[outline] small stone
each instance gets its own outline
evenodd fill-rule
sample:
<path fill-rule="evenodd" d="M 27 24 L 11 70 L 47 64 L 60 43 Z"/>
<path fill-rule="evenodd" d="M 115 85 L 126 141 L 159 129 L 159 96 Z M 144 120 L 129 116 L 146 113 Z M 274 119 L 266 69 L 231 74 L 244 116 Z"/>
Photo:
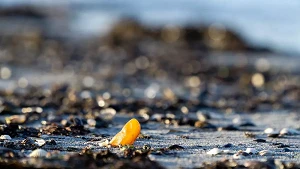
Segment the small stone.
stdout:
<path fill-rule="evenodd" d="M 253 133 L 249 132 L 246 132 L 244 133 L 245 137 L 250 138 L 255 138 L 257 136 Z"/>
<path fill-rule="evenodd" d="M 277 132 L 272 128 L 266 128 L 264 131 L 265 134 L 268 134 L 279 133 Z"/>
<path fill-rule="evenodd" d="M 222 151 L 222 153 L 227 154 L 234 154 L 234 152 L 232 150 L 226 149 Z"/>
<path fill-rule="evenodd" d="M 27 145 L 25 144 L 30 145 L 35 145 L 35 143 L 36 145 L 35 140 L 31 139 L 33 138 L 28 137 L 20 142 L 22 143 L 20 144 Z"/>
<path fill-rule="evenodd" d="M 243 159 L 247 156 L 249 156 L 249 154 L 245 152 L 241 151 L 239 151 L 233 155 L 233 159 Z"/>
<path fill-rule="evenodd" d="M 196 128 L 211 129 L 215 130 L 216 128 L 216 126 L 208 122 L 204 121 L 196 121 L 194 124 L 194 125 Z"/>
<path fill-rule="evenodd" d="M 94 127 L 96 126 L 96 120 L 94 119 L 87 119 L 87 122 L 89 126 Z"/>
<path fill-rule="evenodd" d="M 252 127 L 256 126 L 254 123 L 250 122 L 246 122 L 242 123 L 238 126 L 243 127 Z"/>
<path fill-rule="evenodd" d="M 271 151 L 267 150 L 263 150 L 259 152 L 259 155 L 264 156 L 268 156 L 273 154 Z"/>
<path fill-rule="evenodd" d="M 1 135 L 0 138 L 0 140 L 11 140 L 12 138 L 8 135 Z"/>
<path fill-rule="evenodd" d="M 289 147 L 291 146 L 281 143 L 280 144 L 279 143 L 277 147 L 280 148 L 284 148 Z"/>
<path fill-rule="evenodd" d="M 24 115 L 12 115 L 14 116 L 6 117 L 5 120 L 7 124 L 21 124 L 25 123 L 26 119 L 26 116 Z"/>
<path fill-rule="evenodd" d="M 222 147 L 227 148 L 235 146 L 234 145 L 230 143 L 226 144 Z"/>
<path fill-rule="evenodd" d="M 41 147 L 42 146 L 46 144 L 46 141 L 43 139 L 36 139 L 35 141 L 37 145 Z"/>
<path fill-rule="evenodd" d="M 230 125 L 226 126 L 218 128 L 218 131 L 235 131 L 239 130 L 239 128 L 233 125 Z"/>
<path fill-rule="evenodd" d="M 209 114 L 204 113 L 200 111 L 199 110 L 196 114 L 199 121 L 207 121 L 207 120 L 212 118 L 210 117 Z"/>
<path fill-rule="evenodd" d="M 102 109 L 100 112 L 100 113 L 99 117 L 104 120 L 107 121 L 111 121 L 113 119 L 116 114 L 116 110 L 112 108 L 104 108 L 106 109 Z"/>
<path fill-rule="evenodd" d="M 214 148 L 210 150 L 206 153 L 213 156 L 221 153 L 222 151 L 218 148 Z"/>
<path fill-rule="evenodd" d="M 48 152 L 42 149 L 35 149 L 37 150 L 33 150 L 29 155 L 29 157 L 39 158 L 42 157 L 46 157 L 47 153 Z"/>
<path fill-rule="evenodd" d="M 173 150 L 183 150 L 184 148 L 184 147 L 177 145 L 173 145 L 169 147 L 168 148 L 168 149 Z"/>
<path fill-rule="evenodd" d="M 267 137 L 276 138 L 280 137 L 280 134 L 278 133 L 272 133 L 267 135 L 269 136 Z"/>
<path fill-rule="evenodd" d="M 102 147 L 108 147 L 109 146 L 109 142 L 106 138 L 105 140 L 100 141 L 99 146 Z"/>
<path fill-rule="evenodd" d="M 239 117 L 237 117 L 233 119 L 232 122 L 237 125 L 241 127 L 255 126 L 255 125 L 250 119 L 246 119 Z"/>
<path fill-rule="evenodd" d="M 150 150 L 151 148 L 151 146 L 147 144 L 145 146 L 144 144 L 142 148 L 145 150 Z"/>
<path fill-rule="evenodd" d="M 297 129 L 288 128 L 284 128 L 280 131 L 280 135 L 299 135 L 300 133 L 300 131 L 296 130 Z"/>
<path fill-rule="evenodd" d="M 251 155 L 252 154 L 256 154 L 257 152 L 258 151 L 254 148 L 247 148 L 245 152 Z"/>
<path fill-rule="evenodd" d="M 50 145 L 57 145 L 56 141 L 52 139 L 45 142 L 47 143 L 45 144 Z"/>
<path fill-rule="evenodd" d="M 267 142 L 266 141 L 265 139 L 256 139 L 252 141 L 263 143 Z"/>

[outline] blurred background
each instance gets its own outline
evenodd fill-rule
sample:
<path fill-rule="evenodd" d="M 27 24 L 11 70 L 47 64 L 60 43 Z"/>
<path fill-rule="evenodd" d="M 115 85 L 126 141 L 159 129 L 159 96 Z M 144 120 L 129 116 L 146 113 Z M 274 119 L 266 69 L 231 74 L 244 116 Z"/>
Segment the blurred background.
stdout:
<path fill-rule="evenodd" d="M 89 91 L 93 90 L 103 97 L 115 97 L 120 99 L 137 98 L 155 99 L 162 98 L 173 101 L 181 98 L 200 101 L 205 106 L 221 108 L 229 112 L 237 109 L 241 111 L 264 110 L 287 108 L 299 108 L 300 38 L 300 18 L 300 1 L 288 1 L 284 2 L 277 0 L 260 1 L 256 0 L 247 1 L 219 0 L 202 1 L 190 0 L 164 0 L 142 1 L 134 0 L 130 1 L 118 0 L 111 1 L 103 0 L 2 0 L 0 4 L 0 87 L 2 95 L 8 95 L 14 93 L 25 93 L 37 86 L 43 93 L 54 84 L 68 84 L 78 90 Z M 84 92 L 81 97 L 88 97 L 92 94 Z"/>

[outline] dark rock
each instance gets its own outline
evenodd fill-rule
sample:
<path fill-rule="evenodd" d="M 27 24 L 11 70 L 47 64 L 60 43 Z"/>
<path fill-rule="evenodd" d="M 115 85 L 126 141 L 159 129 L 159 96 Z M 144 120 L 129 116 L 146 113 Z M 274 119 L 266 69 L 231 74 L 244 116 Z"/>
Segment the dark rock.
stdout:
<path fill-rule="evenodd" d="M 184 148 L 184 147 L 177 145 L 172 145 L 167 148 L 170 150 L 183 150 Z"/>
<path fill-rule="evenodd" d="M 230 143 L 226 144 L 222 147 L 227 148 L 235 146 L 234 145 Z"/>
<path fill-rule="evenodd" d="M 257 139 L 253 140 L 253 141 L 261 143 L 265 143 L 267 141 L 264 139 Z"/>
<path fill-rule="evenodd" d="M 219 131 L 235 131 L 239 130 L 239 128 L 233 125 L 230 125 L 226 126 L 218 128 Z"/>

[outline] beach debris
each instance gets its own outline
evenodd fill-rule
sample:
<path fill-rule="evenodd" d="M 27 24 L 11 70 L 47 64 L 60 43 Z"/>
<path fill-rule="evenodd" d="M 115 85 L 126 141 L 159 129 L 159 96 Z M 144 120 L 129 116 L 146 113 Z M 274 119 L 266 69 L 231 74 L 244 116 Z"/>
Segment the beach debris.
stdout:
<path fill-rule="evenodd" d="M 0 138 L 0 140 L 11 140 L 11 137 L 8 135 L 1 135 Z"/>
<path fill-rule="evenodd" d="M 46 157 L 47 153 L 48 152 L 42 149 L 36 149 L 32 151 L 29 155 L 29 157 L 39 158 L 42 157 Z"/>
<path fill-rule="evenodd" d="M 218 148 L 214 148 L 210 150 L 206 153 L 209 155 L 213 155 L 212 156 L 222 153 L 222 152 L 223 151 Z"/>
<path fill-rule="evenodd" d="M 134 118 L 133 118 L 125 124 L 121 131 L 114 136 L 110 142 L 110 145 L 115 147 L 121 145 L 131 145 L 133 144 L 140 133 L 141 127 L 139 121 Z"/>

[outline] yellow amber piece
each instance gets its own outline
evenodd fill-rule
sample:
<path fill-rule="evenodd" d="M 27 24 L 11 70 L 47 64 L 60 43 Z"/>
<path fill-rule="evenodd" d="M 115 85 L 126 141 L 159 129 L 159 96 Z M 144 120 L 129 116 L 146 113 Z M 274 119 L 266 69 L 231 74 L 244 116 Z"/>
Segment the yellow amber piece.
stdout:
<path fill-rule="evenodd" d="M 134 118 L 133 118 L 125 124 L 121 131 L 114 136 L 110 142 L 110 145 L 112 146 L 116 146 L 123 145 L 121 146 L 128 145 L 132 145 L 135 141 L 138 136 L 139 136 L 141 128 L 140 123 Z"/>

